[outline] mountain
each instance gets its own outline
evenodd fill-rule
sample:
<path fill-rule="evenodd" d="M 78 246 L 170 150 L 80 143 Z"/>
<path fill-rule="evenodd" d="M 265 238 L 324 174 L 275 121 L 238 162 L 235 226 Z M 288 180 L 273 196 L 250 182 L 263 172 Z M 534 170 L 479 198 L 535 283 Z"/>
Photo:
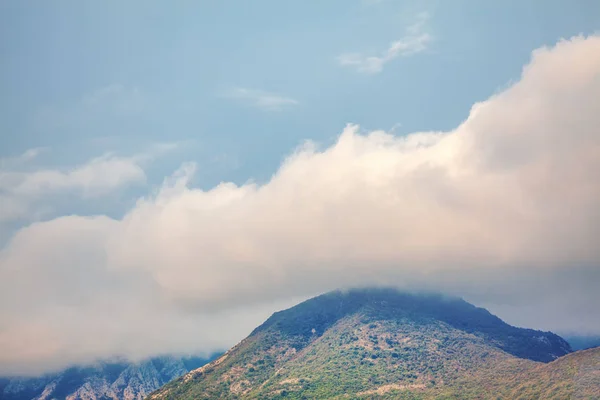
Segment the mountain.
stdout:
<path fill-rule="evenodd" d="M 393 289 L 358 289 L 332 292 L 309 300 L 287 310 L 275 313 L 245 339 L 216 360 L 177 379 L 150 395 L 147 399 L 280 399 L 378 398 L 429 399 L 520 399 L 547 398 L 566 399 L 579 395 L 600 398 L 600 352 L 596 349 L 573 353 L 568 343 L 553 333 L 512 327 L 482 308 L 476 307 L 460 299 L 438 295 L 401 293 Z"/>
<path fill-rule="evenodd" d="M 600 348 L 594 348 L 571 353 L 548 364 L 538 365 L 534 367 L 529 367 L 518 381 L 510 385 L 509 398 L 546 399 L 600 399 Z"/>
<path fill-rule="evenodd" d="M 181 358 L 164 356 L 137 363 L 117 362 L 101 362 L 88 366 L 71 367 L 59 373 L 45 375 L 40 377 L 0 378 L 0 400 L 37 400 L 64 399 L 75 400 L 79 399 L 92 400 L 123 400 L 142 399 L 150 393 L 170 381 L 184 374 L 205 364 L 212 360 L 196 357 L 189 357 Z"/>

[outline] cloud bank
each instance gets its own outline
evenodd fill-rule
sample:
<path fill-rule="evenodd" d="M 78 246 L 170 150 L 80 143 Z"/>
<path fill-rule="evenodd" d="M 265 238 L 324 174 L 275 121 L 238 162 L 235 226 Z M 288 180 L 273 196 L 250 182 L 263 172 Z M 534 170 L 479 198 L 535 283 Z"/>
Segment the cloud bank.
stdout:
<path fill-rule="evenodd" d="M 600 130 L 600 36 L 563 39 L 554 47 L 535 50 L 519 81 L 505 91 L 473 106 L 466 120 L 450 132 L 422 132 L 398 137 L 382 131 L 362 132 L 357 125 L 347 125 L 333 146 L 321 149 L 317 144 L 307 143 L 291 154 L 267 183 L 238 185 L 225 183 L 206 191 L 189 186 L 195 165 L 187 164 L 166 180 L 157 192 L 142 199 L 120 221 L 106 217 L 67 216 L 22 228 L 0 253 L 0 373 L 31 373 L 118 354 L 136 358 L 166 352 L 209 351 L 234 344 L 271 311 L 305 296 L 340 287 L 382 283 L 398 287 L 443 290 L 502 311 L 501 316 L 533 327 L 563 331 L 574 330 L 600 334 L 600 245 Z"/>

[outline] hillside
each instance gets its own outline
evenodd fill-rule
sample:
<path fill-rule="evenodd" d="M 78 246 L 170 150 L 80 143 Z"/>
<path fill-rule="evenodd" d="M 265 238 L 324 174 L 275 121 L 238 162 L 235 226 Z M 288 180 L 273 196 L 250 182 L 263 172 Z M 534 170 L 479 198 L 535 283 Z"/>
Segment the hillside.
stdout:
<path fill-rule="evenodd" d="M 83 399 L 140 400 L 166 383 L 186 373 L 207 363 L 210 359 L 191 357 L 180 358 L 174 357 L 159 357 L 138 363 L 116 362 L 99 362 L 94 365 L 72 367 L 60 372 L 37 377 L 7 378 L 0 378 L 0 400 L 23 400 L 68 399 L 72 400 Z"/>
<path fill-rule="evenodd" d="M 529 370 L 526 375 L 516 385 L 512 386 L 511 397 L 516 398 L 523 398 L 526 393 L 531 398 L 548 399 L 552 398 L 559 399 L 600 399 L 600 347 L 571 353 L 548 364 L 539 365 Z"/>
<path fill-rule="evenodd" d="M 364 289 L 325 294 L 273 315 L 241 342 L 217 360 L 170 383 L 151 395 L 149 399 L 276 398 L 478 398 L 527 398 L 538 389 L 562 395 L 580 390 L 596 391 L 597 353 L 571 354 L 566 358 L 557 359 L 571 352 L 570 346 L 561 338 L 551 333 L 512 327 L 493 315 L 460 299 L 431 295 L 406 294 L 390 289 Z"/>

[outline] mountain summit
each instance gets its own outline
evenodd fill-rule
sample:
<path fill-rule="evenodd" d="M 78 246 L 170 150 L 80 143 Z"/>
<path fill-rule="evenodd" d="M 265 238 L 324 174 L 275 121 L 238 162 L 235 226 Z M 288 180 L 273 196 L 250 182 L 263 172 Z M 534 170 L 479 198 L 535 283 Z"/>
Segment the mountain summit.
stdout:
<path fill-rule="evenodd" d="M 355 289 L 344 292 L 338 291 L 325 294 L 309 300 L 287 310 L 276 313 L 250 335 L 272 328 L 289 337 L 295 337 L 302 348 L 302 342 L 321 335 L 339 320 L 354 314 L 362 314 L 364 321 L 398 321 L 411 320 L 417 322 L 440 321 L 458 330 L 479 335 L 489 343 L 515 356 L 536 361 L 549 362 L 572 351 L 570 345 L 562 338 L 552 333 L 513 327 L 482 308 L 476 307 L 462 299 L 435 294 L 417 294 L 403 293 L 393 289 Z"/>
<path fill-rule="evenodd" d="M 358 289 L 328 293 L 309 300 L 287 310 L 275 313 L 241 342 L 218 359 L 177 379 L 151 395 L 149 399 L 276 398 L 400 398 L 434 398 L 459 394 L 463 398 L 515 398 L 538 398 L 547 394 L 563 396 L 576 390 L 595 391 L 597 375 L 592 375 L 580 388 L 569 383 L 570 376 L 579 372 L 577 365 L 590 365 L 590 372 L 599 364 L 600 351 L 590 350 L 574 354 L 567 363 L 560 357 L 572 353 L 569 343 L 553 333 L 513 327 L 486 311 L 459 299 L 439 295 L 402 293 L 394 289 Z"/>

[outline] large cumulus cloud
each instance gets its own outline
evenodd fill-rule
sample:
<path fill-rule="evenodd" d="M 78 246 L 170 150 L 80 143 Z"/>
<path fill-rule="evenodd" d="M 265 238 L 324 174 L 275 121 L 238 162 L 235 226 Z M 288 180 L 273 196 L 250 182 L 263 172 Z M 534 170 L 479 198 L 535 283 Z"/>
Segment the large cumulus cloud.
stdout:
<path fill-rule="evenodd" d="M 300 298 L 338 287 L 373 284 L 442 290 L 461 295 L 497 310 L 504 317 L 522 325 L 562 331 L 574 330 L 600 333 L 600 294 L 600 134 L 600 36 L 577 37 L 534 52 L 519 81 L 501 93 L 473 106 L 465 122 L 450 132 L 422 132 L 399 137 L 380 131 L 362 133 L 358 126 L 348 125 L 329 149 L 308 142 L 291 154 L 267 183 L 237 186 L 227 182 L 207 191 L 188 186 L 194 164 L 186 164 L 151 195 L 138 201 L 123 219 L 69 216 L 23 228 L 0 254 L 0 371 L 26 372 L 118 354 L 139 357 L 164 352 L 210 350 L 231 345 L 272 310 Z"/>

